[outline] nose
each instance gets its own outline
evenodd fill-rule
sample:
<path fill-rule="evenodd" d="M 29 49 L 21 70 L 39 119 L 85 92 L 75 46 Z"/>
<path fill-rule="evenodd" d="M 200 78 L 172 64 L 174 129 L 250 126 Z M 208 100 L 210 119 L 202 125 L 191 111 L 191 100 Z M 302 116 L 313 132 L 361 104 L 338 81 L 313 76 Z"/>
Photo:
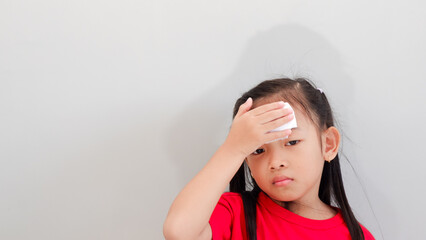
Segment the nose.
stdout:
<path fill-rule="evenodd" d="M 277 170 L 284 167 L 288 166 L 288 162 L 287 164 L 285 153 L 280 149 L 271 149 L 270 152 L 269 166 L 271 170 Z"/>

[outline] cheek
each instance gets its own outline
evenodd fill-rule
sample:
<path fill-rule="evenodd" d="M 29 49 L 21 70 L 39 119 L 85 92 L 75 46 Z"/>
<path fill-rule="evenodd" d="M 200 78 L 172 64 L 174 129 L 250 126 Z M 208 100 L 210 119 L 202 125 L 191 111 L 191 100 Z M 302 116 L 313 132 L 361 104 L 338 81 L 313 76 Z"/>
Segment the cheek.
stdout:
<path fill-rule="evenodd" d="M 311 168 L 309 169 L 311 174 L 311 178 L 315 180 L 315 181 L 320 179 L 323 171 L 324 161 L 318 160 L 317 160 L 311 164 Z"/>
<path fill-rule="evenodd" d="M 317 156 L 307 156 L 304 158 L 298 160 L 300 161 L 294 162 L 293 162 L 292 166 L 294 170 L 304 175 L 309 176 L 314 176 L 321 175 L 323 170 L 324 160 L 323 160 Z"/>
<path fill-rule="evenodd" d="M 262 177 L 263 176 L 262 172 L 262 168 L 263 170 L 265 166 L 264 161 L 263 161 L 260 159 L 250 159 L 246 161 L 246 162 L 249 168 L 252 175 L 256 178 Z"/>

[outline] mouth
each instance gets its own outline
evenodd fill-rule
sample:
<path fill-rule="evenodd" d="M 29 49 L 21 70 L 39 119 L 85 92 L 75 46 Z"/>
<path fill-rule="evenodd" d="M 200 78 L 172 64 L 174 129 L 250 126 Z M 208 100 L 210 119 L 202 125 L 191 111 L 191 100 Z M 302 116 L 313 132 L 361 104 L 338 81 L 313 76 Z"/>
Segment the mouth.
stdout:
<path fill-rule="evenodd" d="M 294 179 L 284 176 L 278 176 L 273 179 L 273 185 L 280 186 L 284 186 L 292 182 Z"/>

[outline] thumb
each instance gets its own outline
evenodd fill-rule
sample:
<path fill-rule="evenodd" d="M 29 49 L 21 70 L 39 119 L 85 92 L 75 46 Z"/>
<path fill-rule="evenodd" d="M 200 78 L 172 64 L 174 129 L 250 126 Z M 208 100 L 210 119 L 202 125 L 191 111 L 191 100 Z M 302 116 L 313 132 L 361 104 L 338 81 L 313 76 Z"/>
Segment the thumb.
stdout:
<path fill-rule="evenodd" d="M 248 111 L 249 111 L 252 106 L 253 102 L 252 98 L 250 96 L 246 101 L 246 102 L 241 105 L 240 106 L 238 112 L 237 111 L 236 117 L 238 117 L 242 115 Z"/>

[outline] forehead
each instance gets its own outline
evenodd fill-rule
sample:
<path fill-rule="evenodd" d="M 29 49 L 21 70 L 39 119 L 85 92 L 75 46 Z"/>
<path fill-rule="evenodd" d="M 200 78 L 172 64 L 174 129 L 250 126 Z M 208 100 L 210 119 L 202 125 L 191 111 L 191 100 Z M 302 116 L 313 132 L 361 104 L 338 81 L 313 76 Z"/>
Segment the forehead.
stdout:
<path fill-rule="evenodd" d="M 260 99 L 254 101 L 252 108 L 253 109 L 262 105 L 278 101 L 290 102 L 289 103 L 294 111 L 294 113 L 298 127 L 294 129 L 293 129 L 295 133 L 298 132 L 304 132 L 315 131 L 316 129 L 311 119 L 308 115 L 303 109 L 301 105 L 297 103 L 286 101 L 288 100 L 274 97 L 276 98 L 272 98 Z"/>

